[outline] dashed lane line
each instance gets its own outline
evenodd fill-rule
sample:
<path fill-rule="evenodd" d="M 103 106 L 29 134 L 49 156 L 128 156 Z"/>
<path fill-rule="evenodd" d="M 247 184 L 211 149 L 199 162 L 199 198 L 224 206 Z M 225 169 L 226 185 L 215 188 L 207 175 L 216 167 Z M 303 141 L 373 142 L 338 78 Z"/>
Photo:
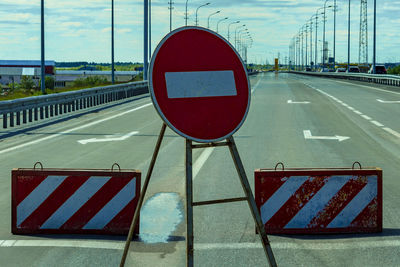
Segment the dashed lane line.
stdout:
<path fill-rule="evenodd" d="M 355 109 L 339 99 L 334 97 L 331 95 L 327 93 L 308 84 L 304 84 L 327 96 L 331 98 L 338 103 L 346 107 L 350 110 L 359 115 L 363 118 L 367 120 L 376 126 L 381 128 L 387 132 L 395 136 L 396 137 L 400 138 L 400 133 L 390 128 L 383 128 L 384 126 L 383 124 L 375 120 L 374 120 L 370 117 Z"/>

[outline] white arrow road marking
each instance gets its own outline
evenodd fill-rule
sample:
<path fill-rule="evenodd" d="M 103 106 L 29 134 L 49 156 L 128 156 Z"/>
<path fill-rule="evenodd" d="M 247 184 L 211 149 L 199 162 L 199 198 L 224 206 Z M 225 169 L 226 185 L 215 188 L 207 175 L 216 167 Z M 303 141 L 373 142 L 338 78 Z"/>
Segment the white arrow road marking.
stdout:
<path fill-rule="evenodd" d="M 376 99 L 378 102 L 388 104 L 400 103 L 400 101 L 385 101 L 380 99 Z"/>
<path fill-rule="evenodd" d="M 307 101 L 302 101 L 298 102 L 290 100 L 288 100 L 287 103 L 290 104 L 308 104 L 311 102 Z"/>
<path fill-rule="evenodd" d="M 139 133 L 138 131 L 134 131 L 119 137 L 115 137 L 119 135 L 116 135 L 106 136 L 106 138 L 94 138 L 81 140 L 77 141 L 81 144 L 85 144 L 84 145 L 88 143 L 104 142 L 117 141 L 121 141 L 125 140 L 133 135 L 135 135 Z"/>
<path fill-rule="evenodd" d="M 342 136 L 334 135 L 336 136 L 312 136 L 311 131 L 309 130 L 305 130 L 303 131 L 305 139 L 323 140 L 336 140 L 340 142 L 344 141 L 348 139 L 350 139 L 350 137 Z"/>

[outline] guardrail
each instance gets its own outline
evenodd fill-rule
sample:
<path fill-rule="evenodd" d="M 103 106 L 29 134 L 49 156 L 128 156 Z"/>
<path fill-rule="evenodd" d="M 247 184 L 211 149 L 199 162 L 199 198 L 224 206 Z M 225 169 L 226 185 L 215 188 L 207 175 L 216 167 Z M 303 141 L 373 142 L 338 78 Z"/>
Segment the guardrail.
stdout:
<path fill-rule="evenodd" d="M 392 75 L 369 74 L 357 73 L 337 73 L 313 72 L 291 71 L 289 72 L 292 73 L 305 75 L 321 77 L 341 79 L 354 80 L 373 83 L 388 85 L 395 86 L 400 86 L 400 76 Z"/>
<path fill-rule="evenodd" d="M 0 101 L 0 112 L 3 122 L 3 128 L 12 127 L 30 122 L 40 120 L 51 117 L 84 109 L 143 94 L 148 93 L 148 85 L 147 81 L 140 81 L 123 84 L 92 88 L 74 91 L 45 95 L 23 98 L 14 100 Z"/>

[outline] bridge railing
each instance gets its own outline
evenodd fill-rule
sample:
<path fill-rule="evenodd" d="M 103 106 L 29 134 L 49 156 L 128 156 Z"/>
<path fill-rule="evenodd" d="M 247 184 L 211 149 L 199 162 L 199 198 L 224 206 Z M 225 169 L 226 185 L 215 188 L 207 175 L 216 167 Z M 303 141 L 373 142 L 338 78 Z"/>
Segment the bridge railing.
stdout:
<path fill-rule="evenodd" d="M 12 100 L 0 101 L 0 114 L 2 117 L 3 128 L 12 127 L 19 125 L 52 117 L 58 116 L 62 114 L 73 112 L 84 109 L 135 96 L 148 93 L 148 85 L 147 81 L 142 81 L 138 82 L 132 82 L 123 84 L 99 87 L 60 93 L 30 97 Z"/>
<path fill-rule="evenodd" d="M 373 74 L 355 73 L 340 73 L 318 72 L 310 72 L 296 71 L 292 71 L 289 73 L 293 73 L 305 75 L 321 77 L 341 79 L 354 80 L 373 83 L 388 85 L 395 86 L 400 86 L 400 76 L 392 75 Z"/>

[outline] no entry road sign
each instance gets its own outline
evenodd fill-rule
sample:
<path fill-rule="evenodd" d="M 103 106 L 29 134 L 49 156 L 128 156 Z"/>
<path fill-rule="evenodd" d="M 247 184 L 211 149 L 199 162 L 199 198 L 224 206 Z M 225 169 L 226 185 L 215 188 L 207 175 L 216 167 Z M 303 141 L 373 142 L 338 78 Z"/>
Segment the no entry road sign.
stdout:
<path fill-rule="evenodd" d="M 166 124 L 183 137 L 199 142 L 215 142 L 229 137 L 239 129 L 245 120 L 250 104 L 250 88 L 246 68 L 236 50 L 222 37 L 216 33 L 204 28 L 196 27 L 183 27 L 169 33 L 158 45 L 151 60 L 149 72 L 149 86 L 152 99 L 155 107 Z"/>

